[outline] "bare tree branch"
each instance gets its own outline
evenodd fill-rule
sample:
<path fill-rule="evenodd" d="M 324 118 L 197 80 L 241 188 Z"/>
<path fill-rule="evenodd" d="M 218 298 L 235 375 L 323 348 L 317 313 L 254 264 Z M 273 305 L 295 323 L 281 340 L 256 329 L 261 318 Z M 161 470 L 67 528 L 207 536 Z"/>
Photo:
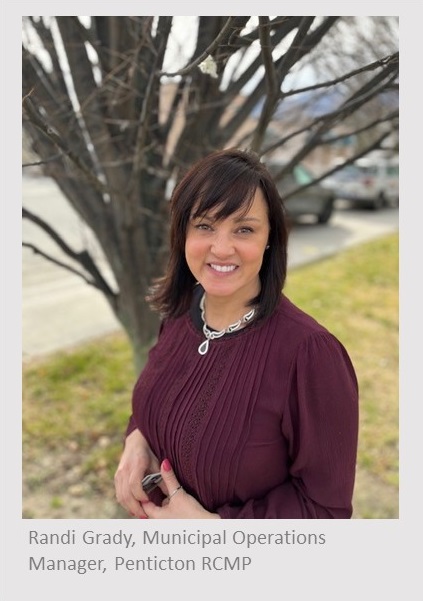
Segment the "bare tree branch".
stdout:
<path fill-rule="evenodd" d="M 86 275 L 69 265 L 57 259 L 41 250 L 36 246 L 34 244 L 22 241 L 22 246 L 31 250 L 36 254 L 37 254 L 48 260 L 50 262 L 80 277 L 89 285 L 101 290 L 95 281 L 90 279 L 86 277 Z"/>
<path fill-rule="evenodd" d="M 319 182 L 343 167 L 354 162 L 360 158 L 368 154 L 372 151 L 380 148 L 383 141 L 390 135 L 390 131 L 386 131 L 370 144 L 350 158 L 346 160 L 340 165 L 333 168 L 325 172 L 317 178 L 313 179 L 310 183 L 303 186 L 300 186 L 290 191 L 284 197 L 285 199 L 291 197 L 301 189 L 305 189 L 314 184 Z M 292 163 L 290 160 L 278 171 L 273 174 L 276 181 L 281 179 L 292 167 Z M 297 160 L 294 164 L 298 164 Z"/>
<path fill-rule="evenodd" d="M 373 120 L 369 122 L 364 126 L 356 128 L 347 132 L 337 135 L 332 136 L 322 140 L 320 145 L 330 145 L 346 138 L 359 135 L 361 133 L 374 129 L 377 125 L 388 122 L 392 122 L 398 119 L 399 115 L 399 111 L 395 110 L 384 116 Z"/>
<path fill-rule="evenodd" d="M 359 68 L 351 71 L 336 78 L 315 84 L 291 90 L 280 94 L 282 98 L 301 94 L 305 92 L 319 90 L 330 87 L 333 87 L 338 84 L 348 80 L 358 75 L 372 71 L 392 62 L 398 63 L 398 52 Z"/>
<path fill-rule="evenodd" d="M 262 151 L 262 155 L 267 154 L 279 147 L 284 145 L 288 140 L 293 138 L 306 131 L 314 131 L 313 135 L 309 138 L 308 143 L 304 145 L 299 153 L 292 157 L 291 165 L 302 158 L 307 155 L 311 148 L 316 145 L 316 139 L 320 143 L 321 136 L 328 131 L 335 121 L 340 121 L 359 109 L 373 98 L 378 96 L 389 83 L 389 80 L 387 84 L 374 88 L 366 84 L 367 93 L 356 93 L 350 98 L 340 107 L 332 111 L 314 119 L 314 121 L 282 138 L 278 142 L 273 144 Z M 391 120 L 395 118 L 395 114 L 392 115 Z M 288 166 L 284 171 L 288 171 Z M 395 73 L 392 78 L 396 77 Z M 318 129 L 315 128 L 319 125 Z"/>
<path fill-rule="evenodd" d="M 89 253 L 85 250 L 78 252 L 74 251 L 50 225 L 38 216 L 23 207 L 22 210 L 22 216 L 36 224 L 52 239 L 65 254 L 76 261 L 87 270 L 94 279 L 88 282 L 103 292 L 109 300 L 117 296 L 104 279 Z M 52 260 L 48 255 L 43 254 L 43 255 Z M 37 249 L 38 254 L 43 253 Z M 75 271 L 78 275 L 82 275 L 79 272 Z M 53 260 L 58 264 L 58 260 Z M 25 246 L 30 245 L 26 242 Z"/>
<path fill-rule="evenodd" d="M 261 146 L 266 130 L 275 110 L 279 94 L 279 90 L 281 85 L 281 80 L 277 76 L 277 72 L 272 55 L 272 47 L 269 26 L 269 18 L 266 16 L 259 16 L 259 35 L 265 73 L 265 79 L 267 91 L 263 108 L 261 112 L 260 116 L 251 145 L 251 149 L 258 150 Z"/>
<path fill-rule="evenodd" d="M 95 187 L 95 189 L 102 193 L 106 192 L 108 190 L 107 186 L 103 185 L 88 167 L 83 164 L 78 156 L 76 156 L 74 152 L 66 146 L 60 137 L 46 122 L 37 111 L 31 100 L 30 96 L 26 96 L 23 100 L 23 105 L 30 121 L 45 135 L 53 142 L 55 146 L 59 147 L 63 152 L 75 165 L 81 173 L 85 176 L 89 183 Z"/>
<path fill-rule="evenodd" d="M 281 83 L 292 66 L 313 49 L 336 21 L 339 17 L 325 17 L 321 25 L 317 27 L 315 31 L 311 32 L 309 36 L 304 37 L 304 30 L 301 31 L 302 45 L 294 50 L 290 52 L 289 48 L 292 48 L 292 42 L 285 54 L 275 61 L 275 66 L 279 75 Z M 254 89 L 249 95 L 241 109 L 225 125 L 225 130 L 231 134 L 235 132 L 245 120 L 247 115 L 251 113 L 256 105 L 265 95 L 265 84 L 263 76 L 258 81 Z M 300 20 L 298 25 L 305 29 L 311 25 L 306 17 L 306 21 Z"/>
<path fill-rule="evenodd" d="M 308 51 L 308 50 L 311 45 L 311 38 L 313 34 L 307 38 L 307 35 L 313 23 L 314 19 L 313 17 L 303 17 L 299 25 L 298 29 L 290 46 L 283 56 L 277 67 L 279 72 L 283 75 L 283 80 L 286 73 L 288 73 L 291 66 L 296 63 L 303 54 Z"/>
<path fill-rule="evenodd" d="M 116 147 L 110 143 L 110 134 L 104 122 L 104 107 L 101 101 L 101 91 L 94 95 L 92 93 L 97 87 L 93 71 L 93 66 L 89 59 L 86 48 L 84 43 L 76 43 L 81 37 L 80 23 L 77 17 L 55 17 L 58 25 L 69 65 L 74 72 L 79 72 L 80 76 L 73 80 L 76 95 L 78 99 L 83 120 L 93 147 L 93 152 L 98 157 L 99 165 L 103 170 L 109 186 L 109 192 L 116 195 L 125 188 L 127 181 L 120 169 L 102 167 L 102 162 L 115 161 L 118 157 Z"/>
<path fill-rule="evenodd" d="M 63 153 L 59 153 L 55 155 L 54 155 L 47 159 L 28 163 L 24 163 L 22 164 L 22 168 L 45 165 L 51 162 L 57 161 L 59 159 L 63 158 Z"/>
<path fill-rule="evenodd" d="M 200 54 L 197 58 L 188 65 L 182 69 L 178 71 L 174 72 L 159 72 L 157 76 L 163 76 L 172 77 L 186 75 L 190 74 L 193 70 L 196 67 L 200 64 L 209 56 L 213 54 L 213 53 L 226 37 L 228 37 L 228 33 L 234 22 L 237 17 L 229 17 L 221 30 L 212 43 L 208 46 L 206 50 Z"/>

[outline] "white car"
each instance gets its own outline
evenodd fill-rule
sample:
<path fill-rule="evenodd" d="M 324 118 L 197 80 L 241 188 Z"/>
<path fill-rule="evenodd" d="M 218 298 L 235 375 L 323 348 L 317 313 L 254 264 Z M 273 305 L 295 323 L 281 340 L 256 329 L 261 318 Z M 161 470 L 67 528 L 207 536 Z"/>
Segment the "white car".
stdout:
<path fill-rule="evenodd" d="M 375 159 L 369 156 L 359 159 L 354 163 L 346 166 L 322 182 L 325 186 L 333 191 L 337 199 L 343 199 L 351 201 L 356 205 L 360 205 L 370 209 L 377 210 L 385 206 L 398 206 L 399 200 L 399 167 L 398 158 L 379 158 Z"/>

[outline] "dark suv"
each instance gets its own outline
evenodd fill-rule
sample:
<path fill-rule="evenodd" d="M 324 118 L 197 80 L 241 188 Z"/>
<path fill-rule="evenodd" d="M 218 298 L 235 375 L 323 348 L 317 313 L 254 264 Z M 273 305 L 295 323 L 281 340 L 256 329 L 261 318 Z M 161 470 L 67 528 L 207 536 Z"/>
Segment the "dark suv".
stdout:
<path fill-rule="evenodd" d="M 285 196 L 293 190 L 310 183 L 315 179 L 310 170 L 302 164 L 297 164 L 292 170 L 284 175 L 282 180 L 276 182 L 280 194 L 284 202 L 288 217 L 294 222 L 299 220 L 304 216 L 312 216 L 320 224 L 326 224 L 330 219 L 333 213 L 335 197 L 334 192 L 330 189 L 323 187 L 320 183 L 314 184 L 304 189 L 299 191 L 285 200 Z M 279 162 L 270 161 L 266 163 L 271 173 L 276 174 L 284 165 Z"/>

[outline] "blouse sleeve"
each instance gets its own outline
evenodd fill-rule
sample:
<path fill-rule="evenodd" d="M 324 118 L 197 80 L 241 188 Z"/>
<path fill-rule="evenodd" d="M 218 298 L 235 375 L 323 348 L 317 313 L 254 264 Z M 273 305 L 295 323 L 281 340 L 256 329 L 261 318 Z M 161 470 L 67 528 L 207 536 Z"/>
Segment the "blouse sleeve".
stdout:
<path fill-rule="evenodd" d="M 263 498 L 249 500 L 242 506 L 226 505 L 217 509 L 221 518 L 244 519 L 276 518 L 283 519 L 326 519 L 330 518 L 347 519 L 352 516 L 352 500 L 355 476 L 358 434 L 358 384 L 352 363 L 345 349 L 339 341 L 327 331 L 314 335 L 301 345 L 292 368 L 288 401 L 281 418 L 281 431 L 288 444 L 290 461 L 289 479 L 268 492 Z"/>
<path fill-rule="evenodd" d="M 124 440 L 136 429 L 138 428 L 133 413 L 132 413 L 128 421 L 125 432 L 124 436 Z M 159 338 L 163 330 L 166 320 L 164 320 L 160 322 L 159 330 L 157 339 Z"/>
<path fill-rule="evenodd" d="M 133 415 L 131 413 L 131 415 L 128 422 L 124 438 L 126 439 L 136 428 L 137 430 L 137 426 Z"/>

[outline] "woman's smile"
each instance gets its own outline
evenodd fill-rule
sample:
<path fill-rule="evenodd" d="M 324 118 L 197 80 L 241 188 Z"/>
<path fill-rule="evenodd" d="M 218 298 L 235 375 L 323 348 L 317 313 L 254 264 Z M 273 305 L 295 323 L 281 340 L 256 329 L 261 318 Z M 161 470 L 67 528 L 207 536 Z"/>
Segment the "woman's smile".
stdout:
<path fill-rule="evenodd" d="M 224 265 L 213 263 L 208 263 L 209 267 L 214 271 L 220 274 L 230 274 L 234 272 L 238 267 L 238 266 L 233 264 L 231 265 Z"/>

